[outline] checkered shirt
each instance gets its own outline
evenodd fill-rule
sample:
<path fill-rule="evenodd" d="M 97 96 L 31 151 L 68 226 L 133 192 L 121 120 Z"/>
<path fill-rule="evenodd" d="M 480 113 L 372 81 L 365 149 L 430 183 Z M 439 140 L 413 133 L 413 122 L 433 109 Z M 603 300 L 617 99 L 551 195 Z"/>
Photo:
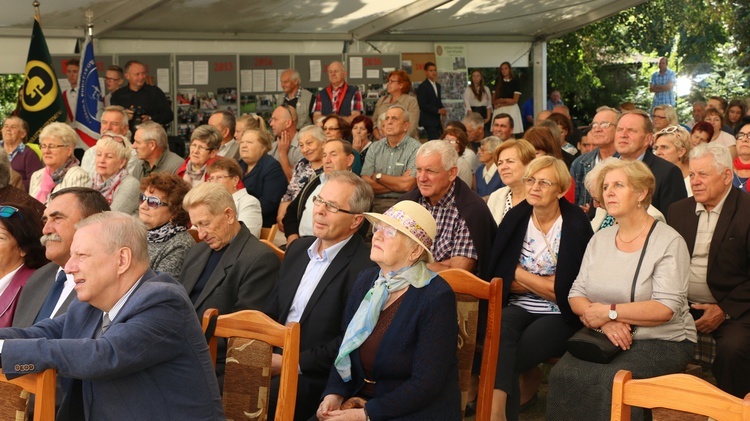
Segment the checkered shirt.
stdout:
<path fill-rule="evenodd" d="M 667 91 L 657 92 L 654 94 L 653 107 L 664 104 L 674 107 L 676 106 L 676 102 L 674 89 Z M 652 74 L 650 83 L 653 85 L 664 85 L 670 82 L 676 83 L 676 76 L 673 70 L 667 69 L 663 75 L 658 71 Z"/>
<path fill-rule="evenodd" d="M 436 205 L 431 205 L 426 197 L 420 196 L 419 203 L 429 211 L 435 219 L 437 226 L 437 234 L 431 250 L 433 254 L 435 261 L 440 262 L 456 256 L 460 256 L 478 260 L 478 255 L 474 245 L 466 222 L 459 212 L 456 206 L 455 195 L 455 181 L 451 186 L 446 194 L 440 199 Z"/>

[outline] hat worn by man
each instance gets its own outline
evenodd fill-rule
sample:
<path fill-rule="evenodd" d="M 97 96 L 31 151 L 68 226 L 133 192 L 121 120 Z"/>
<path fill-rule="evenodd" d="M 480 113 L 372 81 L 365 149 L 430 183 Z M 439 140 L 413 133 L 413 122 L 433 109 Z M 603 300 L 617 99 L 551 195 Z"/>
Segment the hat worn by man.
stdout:
<path fill-rule="evenodd" d="M 373 224 L 380 222 L 390 225 L 417 243 L 427 252 L 428 258 L 428 263 L 432 263 L 434 259 L 430 250 L 436 235 L 436 223 L 433 217 L 427 209 L 421 205 L 413 201 L 406 200 L 397 203 L 382 214 L 369 212 L 364 214 L 368 221 Z"/>

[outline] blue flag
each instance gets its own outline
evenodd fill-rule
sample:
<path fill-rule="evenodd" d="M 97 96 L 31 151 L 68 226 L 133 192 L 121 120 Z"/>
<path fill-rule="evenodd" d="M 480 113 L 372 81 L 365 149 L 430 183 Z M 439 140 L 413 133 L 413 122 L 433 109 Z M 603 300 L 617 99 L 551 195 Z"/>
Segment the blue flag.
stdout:
<path fill-rule="evenodd" d="M 74 127 L 81 140 L 85 143 L 87 148 L 95 145 L 100 133 L 100 111 L 103 107 L 103 102 L 97 68 L 93 50 L 93 43 L 91 38 L 87 37 L 82 50 L 82 55 L 80 61 L 80 66 L 78 86 L 80 90 L 78 94 Z"/>

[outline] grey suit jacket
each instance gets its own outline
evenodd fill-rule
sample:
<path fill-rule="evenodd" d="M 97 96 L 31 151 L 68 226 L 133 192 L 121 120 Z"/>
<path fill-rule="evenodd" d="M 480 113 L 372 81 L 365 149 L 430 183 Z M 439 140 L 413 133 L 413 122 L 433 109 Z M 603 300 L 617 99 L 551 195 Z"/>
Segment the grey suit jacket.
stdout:
<path fill-rule="evenodd" d="M 22 290 L 13 320 L 12 327 L 16 327 L 23 328 L 32 326 L 51 288 L 55 281 L 57 271 L 59 267 L 56 263 L 51 262 L 36 270 L 31 276 Z M 72 290 L 61 306 L 56 315 L 57 316 L 64 314 L 70 304 L 76 296 L 76 292 Z"/>
<path fill-rule="evenodd" d="M 277 277 L 280 264 L 275 254 L 250 233 L 245 225 L 241 223 L 241 228 L 236 237 L 232 240 L 194 305 L 199 318 L 202 318 L 204 311 L 210 308 L 217 308 L 220 314 L 226 314 L 246 309 L 261 310 L 272 290 Z M 211 248 L 205 243 L 198 243 L 189 250 L 185 258 L 180 278 L 181 282 L 189 294 L 192 292 L 212 252 Z"/>

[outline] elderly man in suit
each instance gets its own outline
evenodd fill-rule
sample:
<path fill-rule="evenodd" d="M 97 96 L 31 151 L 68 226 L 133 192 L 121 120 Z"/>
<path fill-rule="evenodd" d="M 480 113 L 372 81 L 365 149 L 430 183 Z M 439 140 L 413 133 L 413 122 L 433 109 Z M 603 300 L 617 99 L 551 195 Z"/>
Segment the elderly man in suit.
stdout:
<path fill-rule="evenodd" d="M 39 321 L 64 314 L 75 296 L 73 275 L 65 273 L 64 268 L 70 257 L 70 246 L 76 231 L 75 224 L 87 217 L 110 209 L 101 193 L 90 188 L 72 187 L 53 193 L 43 215 L 43 236 L 41 240 L 46 249 L 45 254 L 50 263 L 37 270 L 28 280 L 20 295 L 12 326 L 22 328 L 31 326 Z"/>
<path fill-rule="evenodd" d="M 105 212 L 88 218 L 78 223 L 65 271 L 74 276 L 77 298 L 64 316 L 44 320 L 29 328 L 9 328 L 1 330 L 3 373 L 11 377 L 54 367 L 60 375 L 64 393 L 57 419 L 83 420 L 124 419 L 155 420 L 173 419 L 188 420 L 214 420 L 224 418 L 219 391 L 206 341 L 185 290 L 168 275 L 159 275 L 150 270 L 146 227 L 134 217 L 118 212 Z"/>
<path fill-rule="evenodd" d="M 750 218 L 750 196 L 732 186 L 733 171 L 731 154 L 725 146 L 716 144 L 701 144 L 691 151 L 689 164 L 691 184 L 694 196 L 677 202 L 668 211 L 667 222 L 684 237 L 691 255 L 689 284 L 687 294 L 699 334 L 711 334 L 716 342 L 716 354 L 712 370 L 720 388 L 742 399 L 750 390 L 750 258 Z"/>
<path fill-rule="evenodd" d="M 423 66 L 427 77 L 417 88 L 417 98 L 420 111 L 419 123 L 425 128 L 429 140 L 439 139 L 442 132 L 442 124 L 441 117 L 447 115 L 447 111 L 441 100 L 441 86 L 437 81 L 437 68 L 435 63 L 428 62 Z"/>
<path fill-rule="evenodd" d="M 192 247 L 187 253 L 180 277 L 180 281 L 187 291 L 199 318 L 210 308 L 217 308 L 220 314 L 227 314 L 242 310 L 262 310 L 273 288 L 278 274 L 279 260 L 270 248 L 261 243 L 236 216 L 236 207 L 231 195 L 225 188 L 217 188 L 213 183 L 203 183 L 193 188 L 184 198 L 183 205 L 189 214 L 192 225 L 197 229 L 201 242 Z M 220 348 L 216 374 L 223 378 L 223 353 Z"/>
<path fill-rule="evenodd" d="M 349 171 L 335 171 L 327 175 L 327 179 L 318 195 L 314 196 L 313 227 L 314 236 L 298 238 L 288 249 L 281 267 L 278 280 L 266 312 L 279 323 L 299 322 L 301 326 L 299 377 L 295 420 L 306 420 L 315 414 L 343 335 L 341 319 L 348 294 L 360 271 L 374 264 L 369 259 L 369 248 L 357 233 L 364 220 L 363 213 L 369 210 L 373 199 L 372 189 L 360 178 Z M 278 377 L 273 377 L 270 403 L 275 405 L 278 388 Z M 272 374 L 279 375 L 282 355 L 274 355 Z M 276 408 L 272 408 L 269 415 L 270 420 Z"/>

